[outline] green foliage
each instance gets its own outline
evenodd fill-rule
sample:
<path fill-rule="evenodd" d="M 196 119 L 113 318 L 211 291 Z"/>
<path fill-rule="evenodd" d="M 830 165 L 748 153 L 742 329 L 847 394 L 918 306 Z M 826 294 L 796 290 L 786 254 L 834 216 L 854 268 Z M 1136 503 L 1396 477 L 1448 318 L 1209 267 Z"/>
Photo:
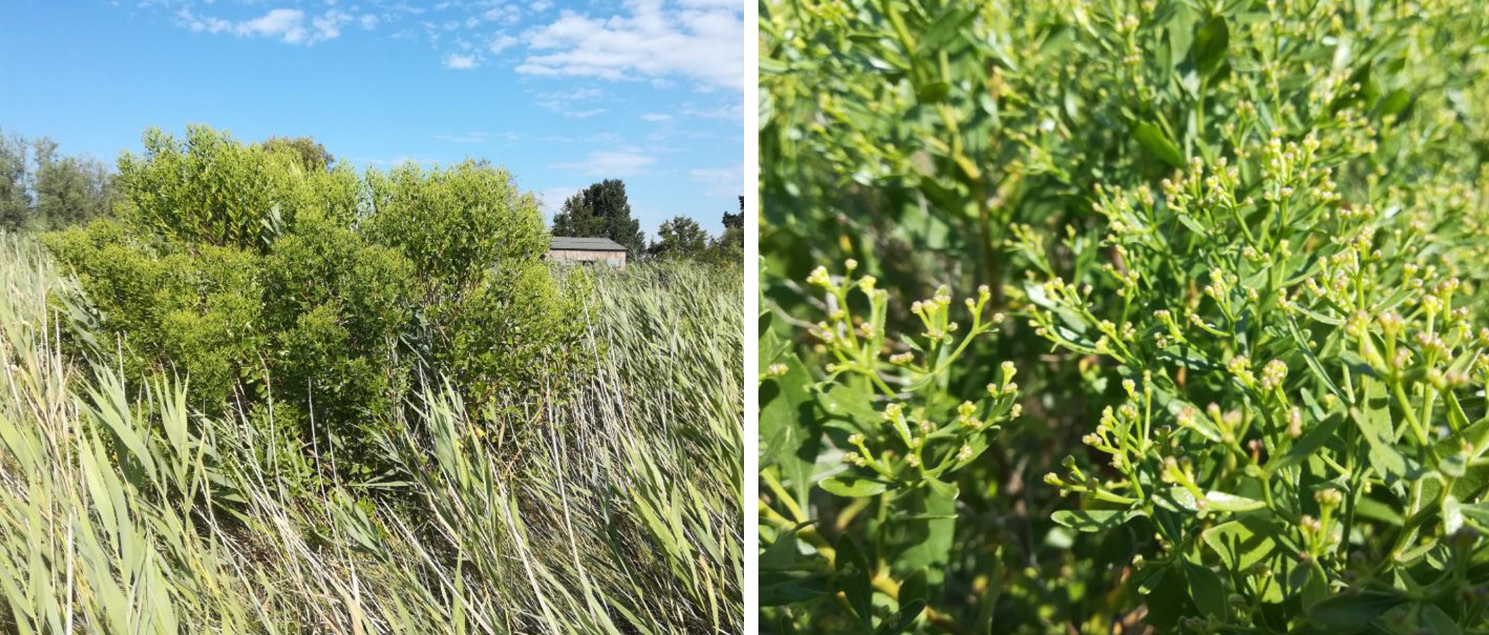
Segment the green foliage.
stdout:
<path fill-rule="evenodd" d="M 678 216 L 661 224 L 658 230 L 658 240 L 653 241 L 647 252 L 654 257 L 663 258 L 696 258 L 702 255 L 709 246 L 707 233 L 692 219 L 685 216 Z"/>
<path fill-rule="evenodd" d="M 303 168 L 308 171 L 327 170 L 334 164 L 335 158 L 324 146 L 308 136 L 296 137 L 286 137 L 273 136 L 257 145 L 268 152 L 290 152 L 298 155 Z"/>
<path fill-rule="evenodd" d="M 534 198 L 517 190 L 507 172 L 471 162 L 432 172 L 410 165 L 360 179 L 347 168 L 307 171 L 293 152 L 261 150 L 206 128 L 191 128 L 184 143 L 157 131 L 146 132 L 146 155 L 120 160 L 120 180 L 127 203 L 121 220 L 105 220 L 45 236 L 50 251 L 77 274 L 84 300 L 92 306 L 100 338 L 90 343 L 98 350 L 121 353 L 117 360 L 131 380 L 162 374 L 190 379 L 192 406 L 216 417 L 234 410 L 276 409 L 275 430 L 289 430 L 313 452 L 338 452 L 342 476 L 366 477 L 382 466 L 378 448 L 367 442 L 375 431 L 391 426 L 415 376 L 442 376 L 480 412 L 497 402 L 511 409 L 534 398 L 562 368 L 583 368 L 572 351 L 582 296 L 564 296 L 542 260 L 548 242 Z"/>
<path fill-rule="evenodd" d="M 763 623 L 776 633 L 865 627 L 922 632 L 1111 632 L 1114 624 L 1166 632 L 1450 632 L 1485 628 L 1480 598 L 1489 579 L 1474 518 L 1485 501 L 1477 430 L 1482 420 L 1485 232 L 1489 201 L 1484 189 L 1489 123 L 1485 16 L 1458 3 L 1051 2 L 1047 3 L 854 0 L 841 3 L 765 3 L 761 19 L 762 305 L 774 309 L 760 348 L 780 356 L 780 375 L 761 384 L 762 464 L 761 544 Z M 871 517 L 894 486 L 840 466 L 845 452 L 863 453 L 833 428 L 835 407 L 862 419 L 897 402 L 943 394 L 941 414 L 994 377 L 1005 359 L 1021 369 L 1023 416 L 959 473 L 945 561 L 915 580 Z M 880 366 L 874 373 L 890 390 L 843 392 L 841 366 L 859 360 L 800 321 L 826 312 L 834 329 L 911 332 L 924 318 L 889 301 L 813 297 L 802 283 L 819 263 L 857 260 L 893 297 L 926 297 L 939 287 L 990 286 L 989 307 L 1014 317 L 999 337 L 971 341 L 937 386 L 905 383 L 906 369 Z M 862 355 L 920 357 L 917 341 L 885 339 Z M 823 554 L 847 541 L 866 554 L 860 566 Z"/>
<path fill-rule="evenodd" d="M 287 152 L 266 152 L 234 140 L 228 133 L 192 125 L 183 140 L 153 128 L 143 136 L 143 155 L 123 154 L 119 160 L 118 184 L 126 202 L 121 215 L 135 230 L 186 245 L 205 244 L 266 252 L 280 233 L 294 227 L 300 214 L 314 212 L 340 224 L 349 225 L 358 212 L 359 192 L 357 176 L 346 166 L 330 171 L 304 169 L 298 154 Z"/>
<path fill-rule="evenodd" d="M 0 134 L 0 229 L 11 231 L 57 229 L 112 215 L 116 197 L 112 175 L 96 159 L 59 155 L 56 142 L 44 137 L 30 142 L 20 136 Z"/>
<path fill-rule="evenodd" d="M 1129 523 L 1155 536 L 1157 556 L 1142 561 L 1138 577 L 1184 574 L 1192 581 L 1188 592 L 1154 591 L 1149 602 L 1190 611 L 1152 611 L 1153 620 L 1186 618 L 1191 625 L 1285 628 L 1302 624 L 1332 626 L 1331 612 L 1346 603 L 1321 604 L 1338 589 L 1350 588 L 1399 603 L 1442 603 L 1451 621 L 1468 626 L 1486 619 L 1480 610 L 1453 602 L 1471 595 L 1474 583 L 1463 577 L 1487 546 L 1459 509 L 1486 500 L 1482 429 L 1489 429 L 1479 395 L 1489 372 L 1483 316 L 1455 306 L 1463 287 L 1434 253 L 1433 224 L 1450 222 L 1460 211 L 1438 216 L 1417 208 L 1381 215 L 1377 206 L 1394 201 L 1348 201 L 1337 192 L 1327 146 L 1308 136 L 1296 145 L 1275 139 L 1237 166 L 1193 164 L 1188 172 L 1164 183 L 1163 194 L 1104 190 L 1099 209 L 1110 228 L 1100 241 L 1067 243 L 1077 261 L 1090 264 L 1028 290 L 1036 332 L 1065 350 L 1109 359 L 1123 378 L 1125 404 L 1109 406 L 1086 439 L 1104 466 L 1071 457 L 1066 475 L 1050 474 L 1045 481 L 1118 518 L 1101 532 Z M 1194 587 L 1194 562 L 1222 568 L 1212 591 Z M 1104 278 L 1117 293 L 1097 297 L 1075 285 Z M 1300 612 L 1278 612 L 1286 595 L 1301 593 Z M 1022 247 L 1042 262 L 1043 245 L 1032 236 Z M 1109 255 L 1082 258 L 1080 251 L 1100 244 Z"/>
<path fill-rule="evenodd" d="M 0 130 L 0 227 L 8 231 L 15 231 L 25 226 L 30 215 L 31 197 L 28 188 L 28 149 L 24 140 L 13 134 L 6 135 Z"/>
<path fill-rule="evenodd" d="M 552 235 L 568 237 L 601 237 L 608 238 L 627 248 L 630 257 L 635 258 L 643 253 L 646 247 L 644 233 L 640 228 L 639 221 L 631 217 L 631 210 L 625 191 L 625 184 L 617 179 L 608 179 L 592 185 L 567 199 L 553 221 Z"/>
<path fill-rule="evenodd" d="M 576 333 L 569 324 L 578 306 L 558 293 L 549 270 L 540 259 L 547 253 L 548 238 L 535 197 L 518 190 L 507 172 L 468 162 L 445 169 L 426 170 L 408 163 L 385 175 L 374 172 L 368 175 L 372 211 L 366 222 L 371 240 L 391 247 L 408 256 L 418 281 L 420 353 L 427 355 L 461 387 L 477 410 L 495 398 L 520 396 L 536 387 L 544 360 L 554 364 L 569 357 L 565 351 Z"/>
<path fill-rule="evenodd" d="M 743 426 L 739 275 L 683 263 L 594 272 L 586 280 L 600 307 L 583 324 L 582 354 L 602 361 L 596 372 L 554 389 L 569 393 L 568 403 L 504 415 L 489 434 L 456 392 L 427 388 L 386 428 L 370 430 L 364 445 L 381 453 L 391 478 L 375 483 L 318 482 L 313 489 L 295 489 L 304 473 L 331 473 L 346 454 L 310 454 L 282 441 L 284 404 L 210 417 L 191 407 L 195 384 L 165 378 L 132 385 L 110 364 L 74 366 L 62 352 L 55 321 L 75 317 L 47 298 L 72 297 L 74 282 L 31 243 L 0 234 L 0 361 L 0 628 L 16 633 L 69 632 L 179 633 L 208 624 L 227 632 L 735 633 L 743 629 L 741 503 Z M 317 267 L 346 253 L 382 249 L 344 235 L 314 235 L 289 254 L 267 255 Z M 495 432 L 537 422 L 542 432 L 531 444 L 509 445 Z M 368 499 L 369 489 L 397 495 Z"/>

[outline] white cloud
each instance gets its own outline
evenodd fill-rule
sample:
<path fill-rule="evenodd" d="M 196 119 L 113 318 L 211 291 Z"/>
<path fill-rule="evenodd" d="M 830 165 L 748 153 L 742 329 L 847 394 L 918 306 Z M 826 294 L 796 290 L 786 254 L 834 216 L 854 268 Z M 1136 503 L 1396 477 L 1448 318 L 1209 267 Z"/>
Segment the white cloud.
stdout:
<path fill-rule="evenodd" d="M 314 37 L 318 40 L 326 40 L 333 39 L 339 36 L 341 26 L 354 20 L 353 16 L 345 12 L 333 9 L 318 17 L 311 20 L 314 28 Z"/>
<path fill-rule="evenodd" d="M 685 104 L 681 111 L 682 116 L 709 119 L 743 119 L 743 107 L 741 102 L 712 108 L 701 108 Z"/>
<path fill-rule="evenodd" d="M 216 17 L 196 15 L 184 7 L 176 13 L 178 23 L 194 32 L 205 32 L 210 34 L 231 33 L 240 37 L 266 37 L 279 40 L 285 43 L 310 45 L 340 37 L 342 26 L 354 20 L 352 15 L 338 9 L 332 9 L 318 16 L 311 17 L 308 25 L 305 13 L 301 10 L 280 8 L 271 10 L 259 17 L 236 22 Z"/>
<path fill-rule="evenodd" d="M 545 92 L 535 93 L 536 98 L 533 103 L 538 106 L 558 113 L 566 118 L 588 118 L 604 113 L 606 109 L 597 107 L 581 107 L 600 99 L 606 94 L 603 90 L 592 87 L 581 87 L 565 91 Z"/>
<path fill-rule="evenodd" d="M 379 22 L 379 17 L 374 14 L 364 14 L 360 19 L 360 23 L 363 29 L 370 30 L 375 29 Z"/>
<path fill-rule="evenodd" d="M 578 186 L 561 186 L 559 187 L 547 188 L 537 194 L 541 207 L 550 216 L 558 211 L 567 199 L 579 191 L 582 188 Z"/>
<path fill-rule="evenodd" d="M 674 118 L 672 115 L 663 113 L 645 113 L 641 117 L 644 121 L 657 123 L 670 121 Z"/>
<path fill-rule="evenodd" d="M 470 132 L 468 133 L 449 135 L 436 135 L 436 139 L 457 143 L 481 143 L 486 141 L 489 135 L 485 132 Z"/>
<path fill-rule="evenodd" d="M 720 168 L 701 168 L 689 170 L 691 180 L 705 184 L 705 196 L 721 196 L 736 195 L 743 189 L 743 167 L 741 163 L 730 167 Z"/>
<path fill-rule="evenodd" d="M 444 141 L 455 143 L 483 143 L 489 140 L 494 139 L 506 141 L 515 141 L 519 139 L 520 135 L 510 132 L 494 134 L 482 131 L 477 132 L 470 132 L 458 134 L 447 134 L 435 135 L 435 138 Z"/>
<path fill-rule="evenodd" d="M 595 151 L 590 153 L 584 161 L 557 163 L 548 166 L 554 169 L 567 170 L 579 170 L 590 176 L 617 177 L 633 176 L 646 173 L 649 167 L 656 162 L 656 158 L 635 152 L 620 150 L 622 151 Z"/>
<path fill-rule="evenodd" d="M 444 63 L 446 68 L 458 70 L 468 70 L 476 68 L 480 62 L 475 55 L 450 54 L 445 58 Z"/>
<path fill-rule="evenodd" d="M 534 50 L 516 70 L 531 75 L 596 77 L 611 80 L 645 79 L 661 82 L 680 77 L 699 82 L 699 88 L 725 87 L 740 90 L 743 86 L 743 10 L 742 1 L 686 0 L 671 5 L 664 0 L 632 0 L 627 3 L 629 15 L 600 18 L 565 10 L 555 22 L 527 32 L 528 47 Z"/>
<path fill-rule="evenodd" d="M 258 18 L 240 23 L 235 28 L 239 35 L 258 35 L 281 39 L 287 43 L 301 43 L 307 38 L 307 32 L 304 26 L 304 14 L 301 10 L 283 9 L 273 9 L 263 16 Z"/>
<path fill-rule="evenodd" d="M 499 55 L 504 51 L 520 43 L 520 40 L 516 37 L 503 32 L 499 32 L 493 38 L 488 46 L 488 50 L 494 55 Z"/>

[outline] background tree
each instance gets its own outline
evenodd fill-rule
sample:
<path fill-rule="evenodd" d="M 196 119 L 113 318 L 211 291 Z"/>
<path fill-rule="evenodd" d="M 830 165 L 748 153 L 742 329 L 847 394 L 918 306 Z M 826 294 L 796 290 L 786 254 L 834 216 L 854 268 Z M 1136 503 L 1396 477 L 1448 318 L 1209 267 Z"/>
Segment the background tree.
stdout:
<path fill-rule="evenodd" d="M 627 248 L 629 255 L 635 257 L 646 250 L 646 241 L 638 221 L 632 217 L 623 181 L 616 179 L 608 179 L 594 184 L 567 199 L 554 219 L 552 232 L 553 236 L 582 237 L 601 237 L 608 238 Z"/>
<path fill-rule="evenodd" d="M 739 214 L 731 214 L 727 212 L 723 213 L 722 223 L 726 231 L 730 229 L 743 229 L 744 205 L 744 198 L 742 194 L 738 197 L 739 207 Z"/>
<path fill-rule="evenodd" d="M 648 251 L 652 256 L 662 258 L 697 258 L 709 247 L 709 235 L 692 219 L 685 216 L 678 216 L 661 224 L 658 233 L 660 238 L 652 244 Z"/>
<path fill-rule="evenodd" d="M 743 196 L 739 197 L 740 210 L 738 214 L 723 213 L 722 223 L 725 228 L 723 232 L 713 240 L 708 249 L 708 259 L 717 263 L 731 263 L 742 264 L 744 255 L 743 202 Z"/>
<path fill-rule="evenodd" d="M 44 137 L 37 140 L 34 145 L 35 172 L 33 178 L 35 201 L 34 218 L 42 227 L 53 229 L 86 222 L 110 214 L 114 199 L 112 176 L 100 161 L 83 157 L 66 157 L 58 155 L 56 142 Z"/>
<path fill-rule="evenodd" d="M 302 165 L 308 170 L 326 170 L 330 168 L 335 160 L 334 156 L 322 145 L 309 136 L 293 137 L 286 137 L 273 136 L 260 143 L 259 147 L 272 152 L 287 150 L 295 153 L 300 157 Z"/>
<path fill-rule="evenodd" d="M 31 201 L 27 182 L 28 176 L 27 164 L 28 146 L 19 136 L 0 134 L 0 229 L 14 231 L 25 225 L 31 216 Z"/>

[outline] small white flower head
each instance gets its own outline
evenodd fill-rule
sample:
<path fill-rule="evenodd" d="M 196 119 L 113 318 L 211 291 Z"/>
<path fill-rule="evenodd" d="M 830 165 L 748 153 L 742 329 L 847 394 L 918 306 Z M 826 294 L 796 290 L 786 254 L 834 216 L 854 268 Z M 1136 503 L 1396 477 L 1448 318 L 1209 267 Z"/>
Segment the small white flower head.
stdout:
<path fill-rule="evenodd" d="M 914 467 L 919 467 L 923 464 L 918 454 L 912 454 L 907 455 L 906 462 L 909 466 Z"/>
<path fill-rule="evenodd" d="M 1421 297 L 1421 304 L 1423 308 L 1430 316 L 1434 316 L 1440 314 L 1444 306 L 1442 300 L 1435 295 L 1428 294 Z"/>
<path fill-rule="evenodd" d="M 857 446 L 861 446 L 864 441 L 864 436 L 859 433 L 853 433 L 848 438 L 848 442 L 853 445 Z"/>
<path fill-rule="evenodd" d="M 811 273 L 807 279 L 807 283 L 822 287 L 829 287 L 831 284 L 831 279 L 825 266 L 817 266 Z"/>
<path fill-rule="evenodd" d="M 964 444 L 960 448 L 957 454 L 957 460 L 963 462 L 970 460 L 973 454 L 972 448 L 968 445 Z"/>
<path fill-rule="evenodd" d="M 859 263 L 856 259 L 848 258 L 844 263 L 846 270 L 851 272 L 857 268 Z"/>
<path fill-rule="evenodd" d="M 1269 391 L 1278 388 L 1287 375 L 1287 365 L 1280 360 L 1274 359 L 1267 363 L 1263 370 L 1262 375 L 1261 384 L 1264 389 Z"/>

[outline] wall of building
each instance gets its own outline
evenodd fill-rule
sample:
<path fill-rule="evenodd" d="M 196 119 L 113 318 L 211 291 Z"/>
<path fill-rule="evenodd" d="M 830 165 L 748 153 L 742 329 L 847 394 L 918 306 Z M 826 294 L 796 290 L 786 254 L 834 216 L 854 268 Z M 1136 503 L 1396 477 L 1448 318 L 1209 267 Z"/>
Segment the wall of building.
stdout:
<path fill-rule="evenodd" d="M 554 249 L 549 251 L 549 258 L 556 260 L 590 262 L 604 262 L 616 266 L 625 266 L 626 252 L 622 251 L 563 250 Z"/>

